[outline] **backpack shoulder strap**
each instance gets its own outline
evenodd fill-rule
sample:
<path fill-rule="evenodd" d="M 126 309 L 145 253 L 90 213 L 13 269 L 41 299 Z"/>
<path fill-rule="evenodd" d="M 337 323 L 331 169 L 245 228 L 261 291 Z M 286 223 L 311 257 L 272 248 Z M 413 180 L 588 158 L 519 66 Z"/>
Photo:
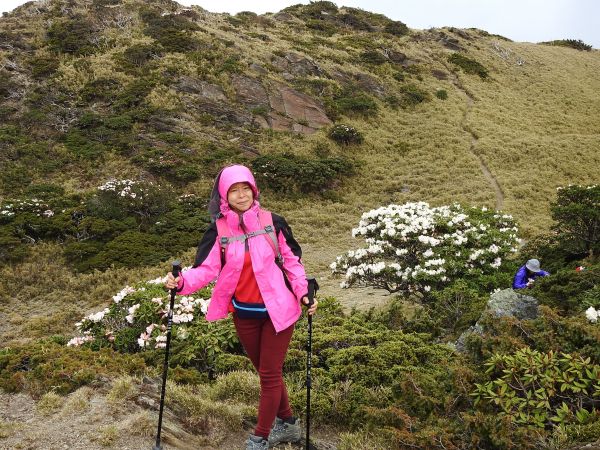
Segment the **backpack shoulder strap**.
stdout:
<path fill-rule="evenodd" d="M 221 269 L 225 264 L 225 256 L 226 248 L 229 242 L 229 237 L 231 234 L 230 228 L 225 217 L 221 216 L 216 220 L 217 230 L 217 238 L 219 242 L 220 247 L 221 263 Z"/>
<path fill-rule="evenodd" d="M 272 213 L 266 210 L 260 209 L 259 212 L 259 220 L 269 238 L 268 241 L 272 248 L 276 256 L 276 263 L 281 267 L 283 263 L 283 258 L 280 252 L 278 242 L 273 223 Z"/>

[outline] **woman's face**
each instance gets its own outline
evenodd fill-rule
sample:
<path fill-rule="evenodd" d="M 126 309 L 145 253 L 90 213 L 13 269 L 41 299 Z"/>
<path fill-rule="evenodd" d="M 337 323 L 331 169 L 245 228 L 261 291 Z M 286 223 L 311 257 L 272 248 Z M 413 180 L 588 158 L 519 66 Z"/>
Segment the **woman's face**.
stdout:
<path fill-rule="evenodd" d="M 253 196 L 253 192 L 250 186 L 247 182 L 239 182 L 232 185 L 229 189 L 227 195 L 227 200 L 232 210 L 233 210 L 239 213 L 242 213 L 248 210 L 252 205 L 254 199 Z"/>

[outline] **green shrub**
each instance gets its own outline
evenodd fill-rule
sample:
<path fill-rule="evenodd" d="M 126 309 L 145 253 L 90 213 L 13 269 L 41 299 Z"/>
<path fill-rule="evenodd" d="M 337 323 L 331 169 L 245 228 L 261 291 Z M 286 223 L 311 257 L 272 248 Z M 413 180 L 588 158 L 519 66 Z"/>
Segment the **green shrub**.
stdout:
<path fill-rule="evenodd" d="M 147 8 L 143 8 L 140 14 L 143 21 L 146 25 L 144 32 L 153 38 L 168 52 L 184 52 L 196 49 L 197 44 L 196 40 L 192 37 L 192 32 L 200 30 L 199 26 L 182 15 L 172 14 L 163 15 L 157 10 Z"/>
<path fill-rule="evenodd" d="M 6 98 L 13 94 L 14 90 L 18 86 L 12 78 L 10 73 L 3 69 L 0 72 L 0 98 Z"/>
<path fill-rule="evenodd" d="M 361 144 L 364 142 L 364 138 L 362 134 L 355 128 L 351 126 L 342 124 L 337 124 L 332 127 L 328 133 L 329 138 L 330 138 L 337 143 L 344 145 Z"/>
<path fill-rule="evenodd" d="M 366 20 L 361 17 L 360 10 L 352 8 L 346 8 L 347 13 L 339 15 L 336 19 L 343 25 L 352 29 L 360 31 L 365 31 L 370 32 L 374 30 L 373 26 Z"/>
<path fill-rule="evenodd" d="M 600 185 L 581 186 L 576 184 L 557 189 L 557 200 L 551 204 L 552 217 L 556 224 L 553 228 L 557 232 L 559 241 L 563 247 L 572 253 L 588 252 L 590 256 L 594 256 L 595 252 L 600 250 Z"/>
<path fill-rule="evenodd" d="M 312 159 L 289 153 L 285 153 L 281 155 L 265 155 L 257 157 L 252 161 L 251 166 L 261 184 L 276 191 L 287 193 L 320 193 L 333 188 L 347 176 L 353 176 L 356 164 L 346 157 L 337 157 Z"/>
<path fill-rule="evenodd" d="M 157 82 L 155 79 L 147 78 L 141 78 L 133 81 L 120 92 L 118 94 L 113 105 L 116 110 L 130 110 L 126 112 L 131 113 L 130 109 L 141 105 L 145 102 L 146 97 L 152 90 L 156 86 Z"/>
<path fill-rule="evenodd" d="M 463 69 L 466 73 L 471 74 L 475 74 L 484 79 L 488 77 L 488 73 L 485 67 L 475 60 L 467 57 L 459 53 L 454 53 L 448 57 L 448 61 L 454 64 Z"/>
<path fill-rule="evenodd" d="M 160 46 L 149 44 L 136 44 L 127 48 L 123 53 L 122 59 L 125 63 L 129 64 L 131 68 L 140 68 L 144 66 L 154 58 L 161 56 L 162 52 Z"/>
<path fill-rule="evenodd" d="M 0 226 L 0 264 L 14 264 L 23 260 L 29 254 L 29 247 L 16 236 L 15 236 L 13 231 L 10 227 Z"/>
<path fill-rule="evenodd" d="M 28 63 L 31 68 L 32 72 L 32 77 L 38 80 L 42 80 L 47 78 L 56 72 L 59 66 L 60 62 L 58 58 L 49 56 L 41 56 L 29 59 Z"/>
<path fill-rule="evenodd" d="M 411 84 L 400 87 L 401 99 L 401 106 L 406 107 L 414 106 L 429 100 L 430 96 L 428 93 L 415 85 Z"/>
<path fill-rule="evenodd" d="M 115 100 L 122 87 L 119 81 L 109 78 L 97 78 L 86 83 L 80 92 L 80 95 L 83 101 L 90 102 L 100 101 L 111 102 Z"/>
<path fill-rule="evenodd" d="M 230 73 L 235 74 L 242 73 L 244 69 L 241 63 L 241 56 L 237 55 L 231 55 L 220 62 L 220 63 L 216 69 L 216 74 L 225 73 Z"/>
<path fill-rule="evenodd" d="M 102 270 L 108 269 L 109 267 L 122 268 L 128 268 L 154 265 L 167 260 L 173 254 L 162 237 L 149 234 L 137 231 L 130 230 L 118 236 L 106 244 L 100 253 L 90 258 L 89 264 L 93 267 Z"/>
<path fill-rule="evenodd" d="M 360 56 L 360 60 L 364 63 L 374 65 L 380 65 L 386 63 L 387 59 L 382 53 L 375 50 L 370 50 L 363 52 Z"/>
<path fill-rule="evenodd" d="M 337 14 L 338 8 L 335 3 L 328 1 L 315 1 L 305 5 L 300 4 L 291 6 L 283 9 L 283 11 L 298 15 L 304 18 L 322 19 L 328 16 Z"/>
<path fill-rule="evenodd" d="M 393 74 L 393 78 L 397 81 L 401 82 L 405 80 L 405 74 L 402 72 L 396 72 Z"/>
<path fill-rule="evenodd" d="M 384 31 L 395 36 L 403 36 L 409 33 L 409 29 L 406 24 L 400 21 L 391 21 L 384 27 Z"/>
<path fill-rule="evenodd" d="M 369 117 L 377 114 L 378 110 L 378 104 L 368 95 L 361 92 L 354 92 L 350 90 L 346 90 L 338 94 L 333 97 L 333 102 L 329 101 L 328 100 L 327 105 L 331 111 L 333 116 L 336 117 L 340 114 L 344 114 L 348 116 L 356 116 Z"/>
<path fill-rule="evenodd" d="M 317 19 L 308 19 L 305 24 L 307 28 L 317 31 L 328 37 L 332 36 L 339 31 L 337 27 L 331 23 L 323 20 Z"/>
<path fill-rule="evenodd" d="M 446 90 L 442 89 L 438 89 L 435 94 L 437 98 L 442 99 L 440 100 L 445 100 L 448 98 L 448 94 Z"/>
<path fill-rule="evenodd" d="M 114 219 L 121 219 L 125 216 L 132 216 L 136 218 L 141 226 L 148 226 L 157 218 L 169 210 L 171 200 L 174 195 L 173 190 L 167 185 L 161 185 L 150 182 L 127 180 L 110 180 L 98 188 L 88 201 L 88 210 L 91 215 L 109 220 Z"/>
<path fill-rule="evenodd" d="M 557 309 L 566 315 L 580 314 L 590 306 L 600 309 L 600 296 L 596 287 L 600 282 L 600 265 L 588 265 L 585 270 L 579 272 L 573 267 L 561 269 L 556 272 L 552 273 L 550 277 L 544 277 L 536 282 L 535 286 L 532 291 L 532 295 L 539 300 L 539 302 Z"/>
<path fill-rule="evenodd" d="M 569 39 L 564 39 L 562 40 L 555 40 L 546 42 L 542 42 L 543 45 L 560 46 L 569 47 L 581 51 L 592 51 L 592 46 L 585 43 L 581 40 Z"/>
<path fill-rule="evenodd" d="M 66 147 L 75 157 L 89 160 L 100 161 L 104 155 L 108 150 L 103 144 L 89 140 L 80 130 L 72 129 L 66 134 L 64 142 Z"/>
<path fill-rule="evenodd" d="M 458 281 L 440 291 L 437 291 L 432 294 L 432 299 L 431 304 L 427 306 L 432 317 L 439 322 L 440 326 L 448 330 L 457 337 L 459 333 L 463 331 L 475 323 L 479 318 L 486 307 L 489 296 L 489 291 L 482 294 L 475 289 L 470 287 L 463 279 Z"/>
<path fill-rule="evenodd" d="M 93 24 L 83 17 L 78 16 L 68 19 L 61 18 L 54 21 L 47 31 L 47 36 L 48 44 L 51 50 L 58 53 L 66 53 L 78 56 L 83 55 L 88 55 L 94 52 L 94 48 L 91 43 Z"/>

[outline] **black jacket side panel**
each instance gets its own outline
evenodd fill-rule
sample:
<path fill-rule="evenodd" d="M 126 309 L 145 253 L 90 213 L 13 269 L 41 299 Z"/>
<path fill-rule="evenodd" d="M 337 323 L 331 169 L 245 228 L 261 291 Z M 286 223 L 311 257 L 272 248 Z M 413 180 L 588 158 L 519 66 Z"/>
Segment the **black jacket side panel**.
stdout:
<path fill-rule="evenodd" d="M 217 227 L 216 223 L 211 223 L 209 227 L 204 234 L 198 246 L 193 268 L 200 266 L 208 256 L 214 245 L 217 238 Z"/>
<path fill-rule="evenodd" d="M 301 259 L 302 251 L 300 246 L 293 236 L 291 228 L 283 217 L 272 213 L 273 224 L 275 228 L 276 234 L 282 232 L 288 245 L 292 251 L 294 255 Z"/>

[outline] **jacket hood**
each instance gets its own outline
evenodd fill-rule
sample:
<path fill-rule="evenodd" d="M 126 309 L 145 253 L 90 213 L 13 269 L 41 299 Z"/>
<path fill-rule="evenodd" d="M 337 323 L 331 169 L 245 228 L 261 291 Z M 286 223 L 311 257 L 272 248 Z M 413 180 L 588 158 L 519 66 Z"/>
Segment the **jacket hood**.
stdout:
<path fill-rule="evenodd" d="M 223 168 L 215 180 L 209 203 L 209 213 L 214 221 L 220 213 L 225 215 L 230 209 L 227 199 L 227 192 L 232 185 L 239 182 L 247 182 L 250 186 L 254 195 L 254 203 L 258 205 L 259 192 L 252 172 L 246 167 L 242 165 L 234 165 Z"/>

